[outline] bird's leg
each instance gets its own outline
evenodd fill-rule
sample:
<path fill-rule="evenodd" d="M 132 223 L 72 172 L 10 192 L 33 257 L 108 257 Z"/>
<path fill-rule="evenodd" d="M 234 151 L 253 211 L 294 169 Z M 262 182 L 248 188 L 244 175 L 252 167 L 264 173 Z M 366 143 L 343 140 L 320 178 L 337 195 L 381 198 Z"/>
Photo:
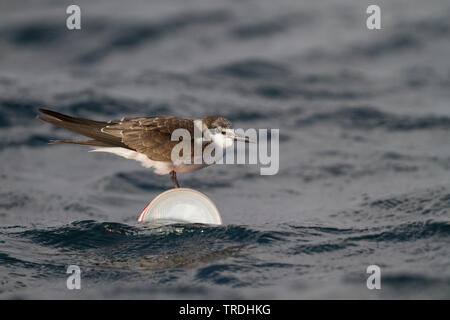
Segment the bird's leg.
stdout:
<path fill-rule="evenodd" d="M 180 188 L 179 184 L 177 180 L 176 173 L 175 171 L 171 171 L 170 173 L 170 177 L 173 183 L 175 188 Z"/>

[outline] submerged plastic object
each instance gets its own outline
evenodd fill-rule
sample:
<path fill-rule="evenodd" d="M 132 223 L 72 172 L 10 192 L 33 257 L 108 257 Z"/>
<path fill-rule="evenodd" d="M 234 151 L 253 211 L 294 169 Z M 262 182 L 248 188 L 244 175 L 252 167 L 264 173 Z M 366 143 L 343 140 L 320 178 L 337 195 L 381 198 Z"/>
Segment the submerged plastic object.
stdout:
<path fill-rule="evenodd" d="M 143 210 L 138 218 L 138 222 L 146 223 L 157 226 L 178 223 L 195 223 L 221 225 L 222 221 L 220 214 L 213 202 L 207 196 L 200 192 L 189 188 L 174 188 L 166 191 L 160 194 L 151 201 Z"/>

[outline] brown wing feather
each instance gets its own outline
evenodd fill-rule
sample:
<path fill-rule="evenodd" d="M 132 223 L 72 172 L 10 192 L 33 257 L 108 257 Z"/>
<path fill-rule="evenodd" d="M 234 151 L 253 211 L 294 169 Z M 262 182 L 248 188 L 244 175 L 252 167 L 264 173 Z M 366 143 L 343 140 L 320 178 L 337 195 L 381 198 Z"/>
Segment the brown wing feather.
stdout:
<path fill-rule="evenodd" d="M 193 143 L 194 131 L 194 124 L 193 120 L 166 116 L 133 118 L 107 122 L 103 122 L 72 117 L 49 110 L 41 109 L 38 110 L 48 116 L 38 115 L 39 119 L 89 137 L 95 140 L 74 141 L 60 140 L 53 143 L 69 143 L 86 145 L 105 146 L 114 146 L 127 148 L 144 154 L 150 159 L 156 161 L 170 161 L 173 147 L 180 142 L 176 141 L 171 141 L 172 132 L 179 128 L 187 129 L 191 135 L 191 151 L 194 151 Z"/>
<path fill-rule="evenodd" d="M 122 143 L 120 138 L 118 138 L 109 134 L 102 133 L 102 128 L 108 124 L 103 122 L 86 119 L 77 118 L 68 116 L 60 113 L 49 110 L 43 109 L 38 110 L 46 115 L 38 115 L 37 118 L 44 121 L 69 130 L 78 133 L 95 140 L 101 142 L 101 145 L 106 145 L 119 147 L 123 147 L 127 148 L 127 146 Z"/>
<path fill-rule="evenodd" d="M 161 116 L 157 117 L 144 117 L 128 119 L 111 124 L 109 124 L 104 128 L 102 130 L 103 132 L 112 134 L 120 137 L 120 130 L 135 130 L 158 131 L 164 133 L 172 134 L 175 129 L 182 128 L 187 129 L 193 135 L 194 127 L 193 120 L 181 118 L 177 118 L 169 116 Z"/>
<path fill-rule="evenodd" d="M 135 118 L 122 121 L 109 125 L 102 129 L 102 132 L 121 138 L 121 141 L 130 148 L 144 154 L 150 159 L 156 161 L 171 161 L 171 153 L 174 146 L 180 142 L 171 140 L 171 135 L 174 130 L 180 128 L 186 129 L 190 132 L 192 139 L 194 136 L 194 127 L 193 120 L 187 119 L 165 116 L 163 117 Z"/>
<path fill-rule="evenodd" d="M 112 147 L 112 145 L 111 144 L 95 140 L 76 140 L 78 141 L 70 140 L 52 140 L 48 143 L 53 144 L 72 144 L 88 146 L 101 147 Z"/>

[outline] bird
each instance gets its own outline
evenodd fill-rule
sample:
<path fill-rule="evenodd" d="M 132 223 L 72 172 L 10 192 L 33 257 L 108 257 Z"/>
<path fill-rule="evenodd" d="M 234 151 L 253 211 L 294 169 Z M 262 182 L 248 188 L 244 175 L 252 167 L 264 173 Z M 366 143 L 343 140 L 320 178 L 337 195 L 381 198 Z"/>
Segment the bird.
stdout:
<path fill-rule="evenodd" d="M 171 140 L 172 132 L 177 129 L 186 129 L 190 134 L 192 147 L 194 145 L 194 128 L 200 124 L 202 134 L 209 132 L 211 137 L 210 141 L 202 142 L 202 150 L 212 142 L 215 147 L 228 148 L 236 141 L 254 142 L 247 137 L 236 135 L 233 131 L 231 122 L 226 118 L 216 115 L 205 116 L 201 119 L 188 119 L 170 116 L 161 116 L 121 118 L 120 120 L 100 121 L 74 117 L 50 110 L 39 108 L 40 114 L 35 118 L 82 135 L 91 139 L 85 140 L 51 140 L 50 144 L 72 144 L 92 147 L 94 152 L 105 152 L 113 154 L 140 162 L 142 166 L 154 169 L 154 173 L 161 175 L 169 174 L 175 189 L 181 187 L 177 179 L 177 173 L 184 173 L 199 170 L 210 165 L 204 162 L 181 163 L 172 161 L 171 157 L 172 149 L 180 142 Z M 193 158 L 194 146 L 192 149 L 191 159 Z"/>

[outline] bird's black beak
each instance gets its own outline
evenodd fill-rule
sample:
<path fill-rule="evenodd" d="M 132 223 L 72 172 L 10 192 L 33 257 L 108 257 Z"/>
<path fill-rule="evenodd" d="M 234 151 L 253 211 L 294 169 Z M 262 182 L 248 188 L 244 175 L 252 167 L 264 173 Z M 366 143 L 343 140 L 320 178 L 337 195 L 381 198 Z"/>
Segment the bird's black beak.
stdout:
<path fill-rule="evenodd" d="M 227 131 L 226 134 L 229 138 L 231 138 L 235 141 L 243 141 L 247 143 L 256 143 L 256 142 L 247 137 L 243 136 L 236 135 L 235 133 L 231 131 Z"/>
<path fill-rule="evenodd" d="M 234 138 L 235 141 L 243 141 L 247 143 L 256 143 L 252 140 L 251 140 L 247 137 L 243 137 L 235 135 Z"/>

